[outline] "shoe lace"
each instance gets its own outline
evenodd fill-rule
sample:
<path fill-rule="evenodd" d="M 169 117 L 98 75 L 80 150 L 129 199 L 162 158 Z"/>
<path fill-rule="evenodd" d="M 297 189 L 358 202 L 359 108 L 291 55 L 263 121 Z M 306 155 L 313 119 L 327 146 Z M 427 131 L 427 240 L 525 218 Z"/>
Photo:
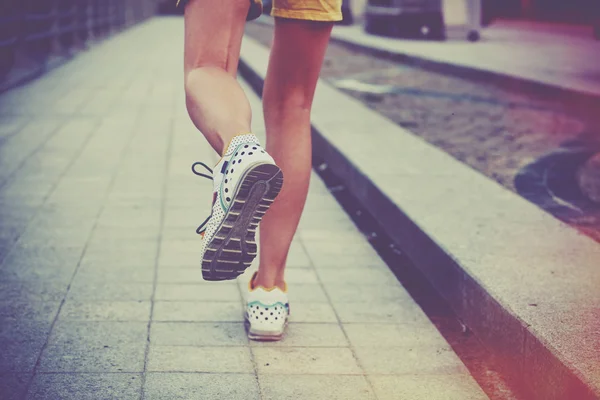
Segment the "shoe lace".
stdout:
<path fill-rule="evenodd" d="M 212 181 L 213 179 L 213 170 L 204 163 L 200 162 L 195 162 L 191 168 L 193 173 L 198 176 L 208 179 Z M 196 230 L 196 234 L 202 235 L 206 230 L 206 225 L 210 219 L 212 215 L 212 208 L 211 211 L 211 215 L 208 216 L 205 221 L 200 224 Z M 205 174 L 207 173 L 197 171 L 196 166 L 200 166 L 204 168 L 209 171 L 211 175 Z"/>

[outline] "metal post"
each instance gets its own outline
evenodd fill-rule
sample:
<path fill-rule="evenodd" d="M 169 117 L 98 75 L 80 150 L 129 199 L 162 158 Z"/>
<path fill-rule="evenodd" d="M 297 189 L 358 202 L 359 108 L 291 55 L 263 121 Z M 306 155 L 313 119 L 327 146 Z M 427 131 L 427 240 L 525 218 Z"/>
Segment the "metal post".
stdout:
<path fill-rule="evenodd" d="M 468 28 L 467 39 L 472 42 L 480 40 L 481 18 L 481 11 L 482 9 L 481 4 L 481 0 L 468 0 Z"/>

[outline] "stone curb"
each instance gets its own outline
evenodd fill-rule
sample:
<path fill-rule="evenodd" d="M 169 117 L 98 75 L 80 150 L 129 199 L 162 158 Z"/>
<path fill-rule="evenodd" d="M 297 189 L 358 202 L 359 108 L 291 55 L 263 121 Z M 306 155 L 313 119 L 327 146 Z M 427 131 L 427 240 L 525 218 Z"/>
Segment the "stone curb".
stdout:
<path fill-rule="evenodd" d="M 313 112 L 313 149 L 344 182 L 428 279 L 469 327 L 495 355 L 505 374 L 530 399 L 600 399 L 600 316 L 600 297 L 594 294 L 600 286 L 600 247 L 593 241 L 572 229 L 517 195 L 507 190 L 328 85 L 319 82 Z M 267 68 L 268 50 L 247 36 L 241 49 L 240 72 L 260 96 Z"/>

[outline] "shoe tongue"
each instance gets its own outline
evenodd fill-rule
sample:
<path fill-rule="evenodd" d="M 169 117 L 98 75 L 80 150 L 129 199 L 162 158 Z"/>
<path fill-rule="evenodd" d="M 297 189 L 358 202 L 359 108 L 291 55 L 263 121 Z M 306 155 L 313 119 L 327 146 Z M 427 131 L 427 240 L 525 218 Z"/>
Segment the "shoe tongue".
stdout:
<path fill-rule="evenodd" d="M 225 154 L 229 154 L 231 152 L 241 144 L 248 143 L 259 143 L 259 142 L 258 138 L 253 134 L 249 133 L 247 134 L 243 134 L 235 136 L 230 142 L 225 152 Z"/>

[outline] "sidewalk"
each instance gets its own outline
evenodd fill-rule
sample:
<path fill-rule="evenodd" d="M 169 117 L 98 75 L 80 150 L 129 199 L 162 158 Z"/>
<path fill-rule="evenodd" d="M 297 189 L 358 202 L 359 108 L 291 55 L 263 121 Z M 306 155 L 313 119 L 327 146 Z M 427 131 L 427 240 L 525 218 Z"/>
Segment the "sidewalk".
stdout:
<path fill-rule="evenodd" d="M 334 39 L 357 45 L 404 56 L 419 61 L 426 61 L 442 66 L 458 67 L 465 70 L 480 71 L 524 81 L 532 82 L 598 97 L 600 93 L 600 42 L 592 37 L 591 28 L 577 28 L 536 23 L 500 21 L 482 30 L 482 41 L 474 43 L 458 40 L 435 42 L 389 38 L 367 34 L 361 25 L 349 26 L 336 26 L 333 33 Z"/>
<path fill-rule="evenodd" d="M 182 19 L 156 19 L 123 33 L 26 86 L 0 96 L 0 255 L 0 392 L 2 399 L 361 399 L 487 399 L 453 350 L 368 244 L 317 177 L 313 176 L 307 208 L 288 260 L 292 318 L 288 336 L 280 343 L 262 344 L 247 341 L 242 320 L 242 298 L 248 274 L 237 282 L 204 283 L 199 268 L 195 227 L 208 214 L 211 184 L 194 176 L 189 169 L 194 160 L 216 161 L 211 150 L 188 120 L 181 85 Z M 264 137 L 259 100 L 247 89 L 255 114 L 255 132 Z"/>

